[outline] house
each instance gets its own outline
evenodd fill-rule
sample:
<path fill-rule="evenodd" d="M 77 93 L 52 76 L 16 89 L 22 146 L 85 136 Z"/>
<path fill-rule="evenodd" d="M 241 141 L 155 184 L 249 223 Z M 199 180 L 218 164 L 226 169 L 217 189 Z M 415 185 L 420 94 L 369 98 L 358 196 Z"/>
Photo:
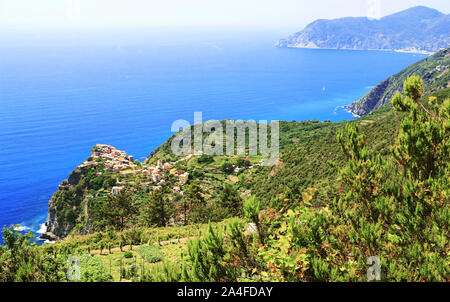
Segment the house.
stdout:
<path fill-rule="evenodd" d="M 152 174 L 152 177 L 153 181 L 158 183 L 159 182 L 161 178 L 159 174 Z"/>
<path fill-rule="evenodd" d="M 160 160 L 159 162 L 158 160 L 156 169 L 163 170 L 163 165 Z"/>
<path fill-rule="evenodd" d="M 184 173 L 180 175 L 179 176 L 179 184 L 182 185 L 186 184 L 189 178 L 189 173 L 187 172 L 185 173 Z"/>
<path fill-rule="evenodd" d="M 125 189 L 125 187 L 121 186 L 114 186 L 111 191 L 111 194 L 114 195 L 118 194 L 119 193 Z"/>

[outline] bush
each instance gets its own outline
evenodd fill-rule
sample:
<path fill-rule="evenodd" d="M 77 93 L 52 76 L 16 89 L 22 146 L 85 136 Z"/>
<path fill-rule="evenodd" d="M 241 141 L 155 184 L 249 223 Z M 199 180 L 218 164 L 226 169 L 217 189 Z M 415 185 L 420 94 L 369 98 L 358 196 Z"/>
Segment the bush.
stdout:
<path fill-rule="evenodd" d="M 214 160 L 213 156 L 209 155 L 200 155 L 202 156 L 198 157 L 197 162 L 200 164 L 209 164 L 213 162 L 214 162 Z"/>
<path fill-rule="evenodd" d="M 202 179 L 205 175 L 205 173 L 203 171 L 195 170 L 190 174 L 192 180 L 193 179 Z"/>
<path fill-rule="evenodd" d="M 103 282 L 112 281 L 112 277 L 102 263 L 101 260 L 95 257 L 87 255 L 83 255 L 79 256 L 74 256 L 80 260 L 81 278 L 80 282 Z M 76 279 L 72 281 L 77 281 Z"/>
<path fill-rule="evenodd" d="M 234 172 L 234 168 L 232 164 L 230 163 L 224 163 L 221 167 L 222 171 L 227 174 L 232 174 Z"/>
<path fill-rule="evenodd" d="M 243 168 L 249 168 L 247 167 L 251 166 L 251 162 L 247 159 L 239 158 L 236 163 L 238 167 Z"/>
<path fill-rule="evenodd" d="M 124 252 L 124 258 L 128 259 L 133 257 L 133 253 L 129 251 L 125 251 L 127 252 Z"/>
<path fill-rule="evenodd" d="M 163 257 L 161 252 L 159 248 L 155 246 L 142 246 L 144 247 L 140 247 L 136 250 L 140 256 L 150 263 L 155 263 L 161 261 Z"/>

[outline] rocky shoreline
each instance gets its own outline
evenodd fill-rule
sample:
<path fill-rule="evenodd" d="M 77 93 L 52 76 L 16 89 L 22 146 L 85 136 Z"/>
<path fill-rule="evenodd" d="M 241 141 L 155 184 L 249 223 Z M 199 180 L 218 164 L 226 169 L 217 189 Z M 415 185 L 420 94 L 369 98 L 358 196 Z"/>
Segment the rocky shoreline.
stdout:
<path fill-rule="evenodd" d="M 54 233 L 48 232 L 46 232 L 42 234 L 37 238 L 41 240 L 56 241 L 60 238 L 53 234 Z"/>

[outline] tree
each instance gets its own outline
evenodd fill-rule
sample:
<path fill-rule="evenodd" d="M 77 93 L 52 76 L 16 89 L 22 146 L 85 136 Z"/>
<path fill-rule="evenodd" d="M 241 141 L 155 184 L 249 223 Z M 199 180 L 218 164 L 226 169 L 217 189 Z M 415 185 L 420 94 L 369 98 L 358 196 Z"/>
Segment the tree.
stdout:
<path fill-rule="evenodd" d="M 116 194 L 112 194 L 108 195 L 106 203 L 101 206 L 99 210 L 99 217 L 106 226 L 111 226 L 118 230 L 122 230 L 126 227 L 128 222 L 134 217 L 137 212 L 137 208 L 135 206 L 133 202 L 132 193 L 128 190 L 124 190 Z"/>
<path fill-rule="evenodd" d="M 175 212 L 174 206 L 172 202 L 168 199 L 164 193 L 164 189 L 158 189 L 151 192 L 150 196 L 146 205 L 143 211 L 143 217 L 145 222 L 150 226 L 157 225 L 155 226 L 165 227 L 173 216 Z"/>
<path fill-rule="evenodd" d="M 369 281 L 366 272 L 370 272 L 376 259 L 378 273 L 370 276 L 385 281 L 446 281 L 450 273 L 448 258 L 450 163 L 450 100 L 446 99 L 440 105 L 434 97 L 428 98 L 428 105 L 422 104 L 423 83 L 420 78 L 413 76 L 404 81 L 404 95 L 397 93 L 391 102 L 395 110 L 405 112 L 391 155 L 384 157 L 370 152 L 365 137 L 354 123 L 349 123 L 337 136 L 348 163 L 337 171 L 343 183 L 339 198 L 327 201 L 323 208 L 314 208 L 308 205 L 308 194 L 300 195 L 296 206 L 275 211 L 267 209 L 261 211 L 250 203 L 243 207 L 246 214 L 257 226 L 259 241 L 252 240 L 254 234 L 244 238 L 228 231 L 224 240 L 210 232 L 217 242 L 203 240 L 190 249 L 206 259 L 212 259 L 223 268 L 237 268 L 240 274 L 267 281 Z M 193 268 L 192 276 L 207 281 L 221 281 L 221 275 L 206 274 L 208 266 L 212 266 L 212 261 L 206 262 L 194 253 L 190 253 Z M 224 256 L 213 257 L 211 253 L 217 249 L 217 244 L 222 248 L 233 247 L 216 254 Z M 229 273 L 227 281 L 237 281 L 238 277 Z M 246 251 L 247 259 L 242 262 L 242 250 Z"/>
<path fill-rule="evenodd" d="M 184 271 L 185 280 L 186 279 L 192 282 L 209 282 L 213 281 L 228 282 L 236 280 L 239 273 L 238 269 L 232 265 L 221 260 L 227 255 L 227 249 L 228 249 L 221 231 L 216 229 L 210 224 L 208 226 L 208 232 L 203 239 L 197 239 L 188 243 L 188 251 L 192 264 L 190 271 Z"/>
<path fill-rule="evenodd" d="M 182 210 L 184 217 L 184 224 L 187 225 L 189 220 L 187 216 L 190 216 L 194 222 L 201 222 L 204 218 L 202 214 L 202 210 L 206 205 L 206 201 L 203 196 L 203 192 L 201 187 L 198 181 L 194 181 L 191 185 L 189 185 L 187 189 L 184 197 L 182 201 Z"/>
<path fill-rule="evenodd" d="M 225 184 L 221 193 L 219 197 L 219 202 L 221 206 L 228 209 L 232 215 L 236 216 L 241 214 L 242 210 L 242 200 L 237 191 L 229 184 Z"/>
<path fill-rule="evenodd" d="M 61 258 L 46 253 L 38 249 L 35 243 L 29 241 L 34 238 L 31 231 L 25 234 L 21 233 L 16 226 L 11 226 L 3 229 L 3 239 L 5 246 L 0 246 L 0 281 L 7 282 L 31 282 L 35 281 L 46 282 L 57 282 L 66 280 L 65 271 L 65 264 Z"/>

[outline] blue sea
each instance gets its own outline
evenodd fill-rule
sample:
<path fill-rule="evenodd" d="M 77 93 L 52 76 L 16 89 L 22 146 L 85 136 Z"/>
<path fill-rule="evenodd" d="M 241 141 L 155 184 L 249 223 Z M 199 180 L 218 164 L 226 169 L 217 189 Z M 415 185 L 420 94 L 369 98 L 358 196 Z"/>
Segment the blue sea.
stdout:
<path fill-rule="evenodd" d="M 382 80 L 426 56 L 389 52 L 289 49 L 274 48 L 275 41 L 289 32 L 279 30 L 167 29 L 154 29 L 13 30 L 0 32 L 0 225 L 22 224 L 23 229 L 38 233 L 46 219 L 48 201 L 62 180 L 66 179 L 72 170 L 90 155 L 91 146 L 100 143 L 112 145 L 141 160 L 170 136 L 172 122 L 179 119 L 193 121 L 194 111 L 202 111 L 204 119 L 283 120 L 325 120 L 338 121 L 354 119 L 352 115 L 340 108 L 360 98 Z"/>

